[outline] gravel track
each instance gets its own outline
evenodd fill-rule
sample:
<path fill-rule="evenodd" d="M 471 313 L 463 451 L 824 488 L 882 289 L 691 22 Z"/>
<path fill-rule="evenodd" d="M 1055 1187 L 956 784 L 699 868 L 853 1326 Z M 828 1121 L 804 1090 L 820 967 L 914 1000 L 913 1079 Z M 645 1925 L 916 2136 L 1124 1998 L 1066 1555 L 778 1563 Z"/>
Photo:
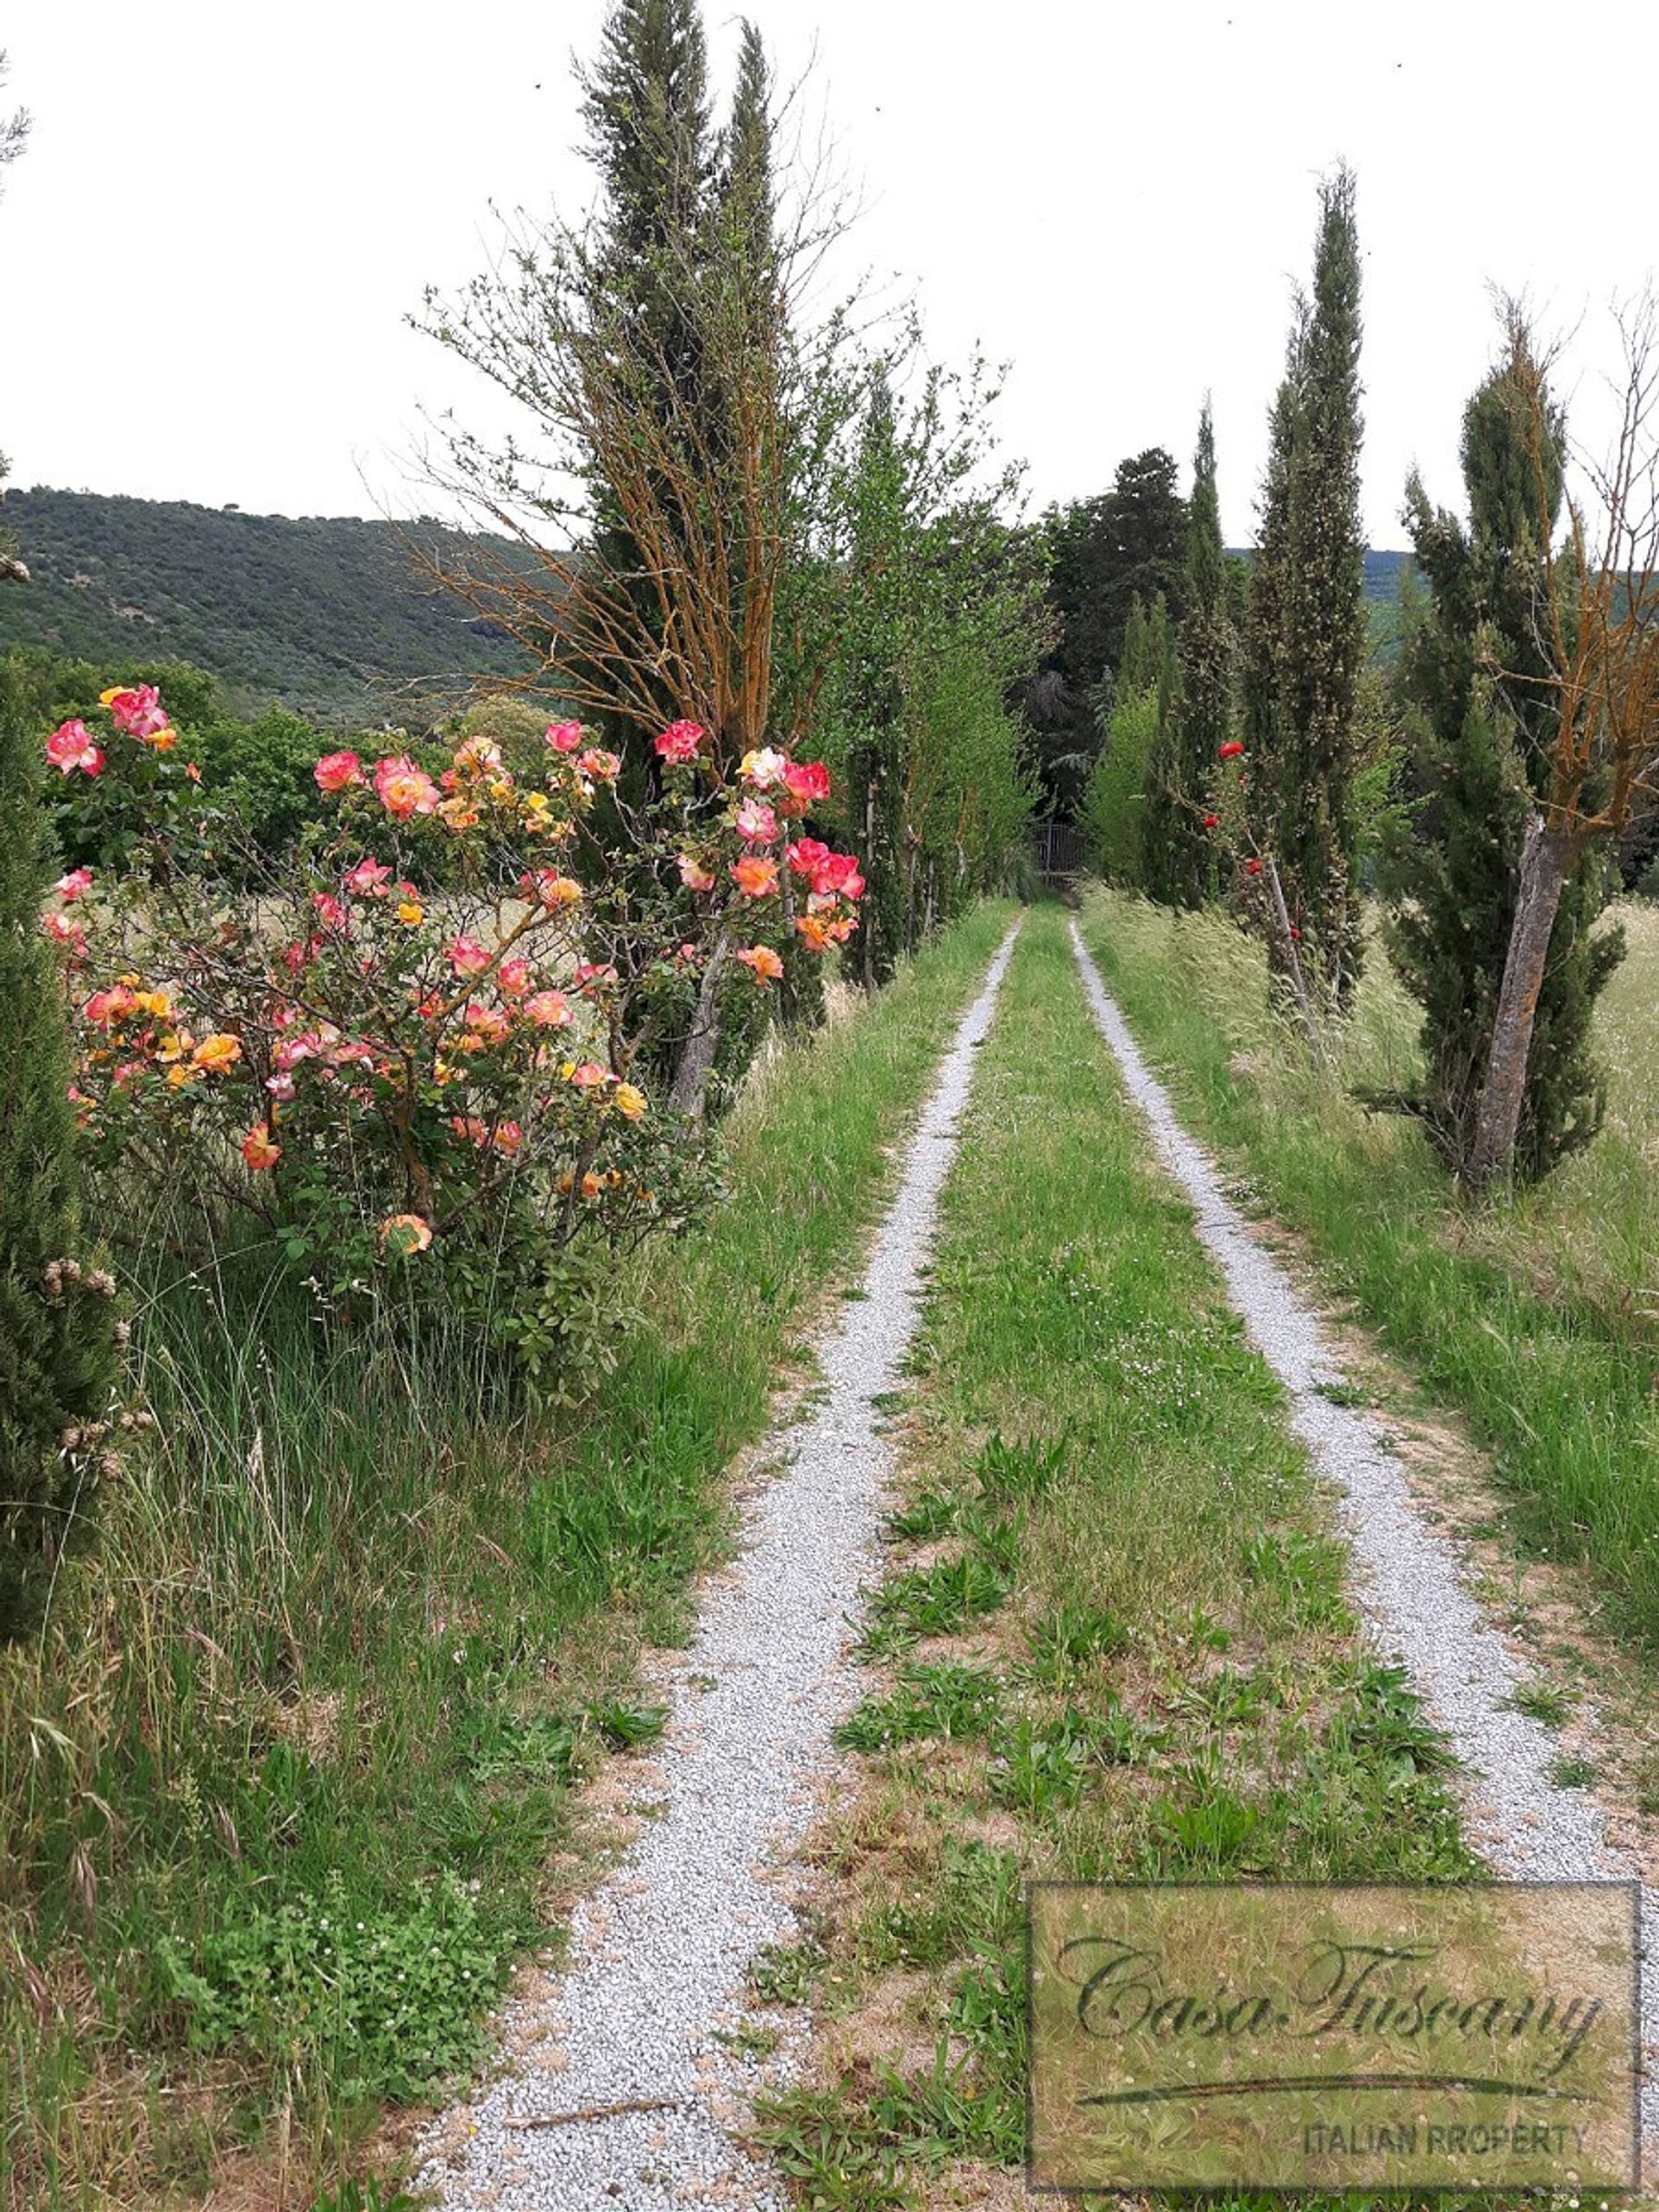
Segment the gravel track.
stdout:
<path fill-rule="evenodd" d="M 791 1464 L 748 1505 L 734 1569 L 712 1581 L 693 1642 L 670 1676 L 671 1715 L 652 1818 L 621 1863 L 573 1917 L 569 1967 L 550 1999 L 508 2007 L 501 2026 L 516 2069 L 435 2124 L 423 2142 L 419 2182 L 447 2212 L 688 2212 L 688 2207 L 783 2212 L 777 2182 L 731 2140 L 758 2073 L 717 2039 L 745 2016 L 745 1974 L 756 1951 L 798 1932 L 775 1877 L 813 1816 L 816 1779 L 833 1758 L 830 1732 L 860 1694 L 848 1649 L 863 1587 L 875 1573 L 881 1498 L 893 1461 L 874 1400 L 895 1388 L 918 1317 L 922 1267 L 980 1042 L 987 1033 L 1016 931 L 1010 931 L 945 1058 L 856 1299 L 817 1348 L 825 1388 L 773 1445 Z M 654 2107 L 549 2126 L 550 2115 L 630 2104 Z"/>
<path fill-rule="evenodd" d="M 1560 1788 L 1550 1777 L 1559 1748 L 1551 1732 L 1510 1702 L 1532 1677 L 1465 1586 L 1457 1545 L 1423 1517 L 1382 1426 L 1363 1412 L 1333 1403 L 1325 1392 L 1345 1380 L 1313 1313 L 1283 1268 L 1251 1235 L 1202 1149 L 1181 1129 L 1167 1095 L 1149 1071 L 1072 922 L 1072 942 L 1093 1014 L 1119 1064 L 1128 1090 L 1147 1120 L 1160 1161 L 1191 1199 L 1198 1235 L 1216 1262 L 1253 1342 L 1290 1394 L 1293 1428 L 1338 1491 L 1352 1560 L 1351 1592 L 1382 1653 L 1401 1662 L 1460 1764 L 1469 1834 L 1476 1848 L 1501 1875 L 1515 1878 L 1635 1878 L 1643 1870 L 1611 1840 L 1605 1815 L 1590 1789 Z M 1647 2164 L 1659 2153 L 1659 1974 L 1644 1975 L 1643 2038 L 1648 2052 L 1642 2103 Z M 1650 1961 L 1659 1942 L 1659 1896 L 1648 1887 L 1643 1896 L 1643 1951 Z"/>

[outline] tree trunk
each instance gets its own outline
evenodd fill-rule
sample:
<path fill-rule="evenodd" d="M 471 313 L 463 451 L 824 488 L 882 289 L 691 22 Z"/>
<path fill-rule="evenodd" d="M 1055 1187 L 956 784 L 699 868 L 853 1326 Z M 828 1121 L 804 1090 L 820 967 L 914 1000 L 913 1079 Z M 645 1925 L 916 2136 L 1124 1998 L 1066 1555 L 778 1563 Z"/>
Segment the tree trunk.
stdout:
<path fill-rule="evenodd" d="M 1528 1065 L 1537 1008 L 1552 934 L 1562 893 L 1576 854 L 1570 832 L 1548 827 L 1536 814 L 1529 819 L 1524 834 L 1516 899 L 1485 1078 L 1478 1105 L 1474 1141 L 1467 1171 L 1468 1184 L 1478 1194 L 1510 1173 L 1525 1096 Z"/>
<path fill-rule="evenodd" d="M 719 989 L 726 963 L 728 938 L 723 931 L 718 938 L 704 970 L 695 1014 L 675 1075 L 669 1098 L 669 1110 L 695 1122 L 702 1119 L 708 1084 L 717 1055 L 721 1033 Z"/>

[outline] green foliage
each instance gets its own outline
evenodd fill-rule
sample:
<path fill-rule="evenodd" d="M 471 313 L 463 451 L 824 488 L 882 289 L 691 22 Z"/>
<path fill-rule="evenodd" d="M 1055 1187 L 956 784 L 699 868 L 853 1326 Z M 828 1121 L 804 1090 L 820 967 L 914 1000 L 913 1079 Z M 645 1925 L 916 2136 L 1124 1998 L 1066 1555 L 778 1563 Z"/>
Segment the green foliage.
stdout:
<path fill-rule="evenodd" d="M 836 1742 L 844 1747 L 868 1752 L 918 1740 L 957 1738 L 983 1733 L 996 1718 L 1001 1687 L 995 1675 L 982 1668 L 945 1661 L 933 1663 L 910 1663 L 901 1670 L 898 1689 L 887 1695 L 867 1697 L 836 1732 Z"/>
<path fill-rule="evenodd" d="M 988 491 L 976 488 L 991 457 L 985 421 L 992 397 L 978 364 L 965 379 L 928 369 L 911 401 L 896 394 L 889 371 L 905 365 L 920 341 L 912 327 L 895 362 L 836 364 L 816 404 L 826 444 L 797 488 L 801 556 L 785 584 L 778 639 L 779 721 L 805 721 L 844 794 L 841 823 L 869 882 L 850 963 L 867 987 L 883 980 L 897 957 L 985 893 L 1007 888 L 1024 843 L 1035 793 L 1022 721 L 1007 707 L 1008 693 L 1031 669 L 1045 637 L 1037 556 L 999 519 L 1016 479 L 1005 470 Z"/>
<path fill-rule="evenodd" d="M 1408 485 L 1406 514 L 1427 595 L 1412 599 L 1395 683 L 1405 715 L 1411 804 L 1388 839 L 1384 882 L 1390 899 L 1389 950 L 1401 976 L 1422 1007 L 1426 1082 L 1408 1100 L 1452 1173 L 1461 1175 L 1471 1156 L 1514 917 L 1522 830 L 1541 776 L 1553 711 L 1534 602 L 1540 583 L 1536 485 L 1516 406 L 1513 361 L 1491 371 L 1465 408 L 1461 452 L 1469 523 L 1431 507 L 1420 480 Z M 1592 847 L 1567 881 L 1557 913 L 1537 1007 L 1513 1168 L 1518 1180 L 1535 1182 L 1595 1136 L 1605 1116 L 1605 1085 L 1589 1050 L 1593 1006 L 1624 954 L 1622 931 L 1593 930 L 1614 886 L 1611 861 Z M 1566 423 L 1553 410 L 1548 486 L 1552 519 L 1560 499 Z"/>
<path fill-rule="evenodd" d="M 863 1647 L 874 1656 L 892 1655 L 920 1638 L 951 1632 L 1002 1605 L 1007 1592 L 1007 1576 L 1000 1567 L 973 1550 L 958 1557 L 895 1576 L 882 1586 L 873 1602 Z"/>
<path fill-rule="evenodd" d="M 1120 695 L 1107 720 L 1104 745 L 1089 776 L 1079 813 L 1095 868 L 1109 881 L 1128 889 L 1141 886 L 1149 849 L 1147 825 L 1152 760 L 1160 731 L 1159 696 L 1155 689 Z"/>
<path fill-rule="evenodd" d="M 278 2062 L 325 2070 L 346 2101 L 372 2094 L 410 2101 L 475 2063 L 483 2048 L 481 2016 L 499 1991 L 510 1959 L 500 1932 L 486 1928 L 474 1897 L 454 1874 L 441 1876 L 424 1895 L 389 1906 L 367 1901 L 335 1871 L 317 1895 L 243 1910 L 185 1957 L 164 1944 L 157 1961 L 166 1993 L 183 2009 L 193 2048 L 210 2052 L 240 2045 Z"/>
<path fill-rule="evenodd" d="M 1175 906 L 1196 906 L 1215 891 L 1216 867 L 1212 839 L 1203 825 L 1215 781 L 1218 749 L 1233 734 L 1236 648 L 1229 566 L 1222 544 L 1212 418 L 1207 401 L 1200 422 L 1186 543 L 1185 582 L 1185 612 L 1179 627 L 1179 679 L 1170 710 L 1162 717 L 1148 772 L 1148 798 L 1143 823 L 1145 886 L 1152 896 Z"/>
<path fill-rule="evenodd" d="M 238 510 L 39 488 L 10 494 L 7 517 L 24 536 L 33 583 L 29 592 L 0 593 L 0 645 L 28 643 L 103 665 L 192 661 L 224 682 L 237 708 L 254 711 L 272 702 L 334 720 L 382 714 L 396 698 L 395 720 L 408 719 L 407 686 L 418 685 L 454 698 L 475 675 L 524 673 L 524 655 L 493 626 L 427 584 L 408 548 L 410 540 L 448 563 L 467 550 L 468 540 L 429 520 L 406 525 L 375 521 L 245 515 Z M 509 565 L 524 559 L 515 548 L 494 540 L 488 550 Z"/>
<path fill-rule="evenodd" d="M 110 1277 L 84 1264 L 85 1238 L 74 1157 L 75 1135 L 58 954 L 40 927 L 50 865 L 41 797 L 41 762 L 28 689 L 10 657 L 0 664 L 0 1641 L 22 1636 L 36 1625 L 60 1558 L 86 1533 L 99 1477 L 109 1462 L 107 1418 L 114 1370 Z"/>
<path fill-rule="evenodd" d="M 1253 788 L 1249 811 L 1261 844 L 1275 858 L 1292 924 L 1301 931 L 1303 962 L 1333 1004 L 1349 1003 L 1362 957 L 1353 785 L 1356 701 L 1366 643 L 1359 506 L 1360 270 L 1351 172 L 1343 167 L 1322 183 L 1312 297 L 1299 301 L 1286 373 L 1270 417 L 1270 448 L 1247 620 L 1245 732 Z"/>
<path fill-rule="evenodd" d="M 1185 611 L 1186 582 L 1183 554 L 1188 526 L 1187 506 L 1176 492 L 1177 463 L 1162 448 L 1152 448 L 1119 463 L 1111 491 L 1048 512 L 1042 531 L 1057 636 L 1039 671 L 1023 689 L 1024 705 L 1035 730 L 1048 804 L 1067 814 L 1078 804 L 1089 762 L 1096 753 L 1097 711 L 1103 689 L 1121 697 L 1126 688 L 1126 637 L 1137 597 L 1147 607 L 1160 594 L 1177 620 Z"/>
<path fill-rule="evenodd" d="M 982 908 L 853 1018 L 784 1051 L 726 1128 L 728 1204 L 661 1268 L 622 1269 L 643 1312 L 601 1393 L 581 1408 L 517 1418 L 484 1388 L 475 1357 L 435 1319 L 397 1351 L 318 1329 L 312 1299 L 256 1249 L 188 1277 L 153 1249 L 135 1264 L 134 1379 L 159 1426 L 105 1499 L 99 1549 L 62 1576 L 43 1640 L 0 1657 L 0 1954 L 22 1967 L 0 1974 L 0 2158 L 26 2204 L 202 2196 L 223 2153 L 287 2113 L 296 2203 L 314 2164 L 319 2188 L 375 2116 L 349 2093 L 371 2070 L 335 2033 L 311 1978 L 318 1952 L 294 1920 L 326 1911 L 330 1870 L 346 1870 L 351 2015 L 380 2037 L 372 2056 L 382 2075 L 426 2068 L 424 2019 L 458 2049 L 468 2034 L 469 1992 L 529 1939 L 545 1940 L 548 1853 L 580 1845 L 569 1796 L 601 1746 L 650 1743 L 660 1722 L 633 1675 L 637 1644 L 683 1639 L 688 1578 L 721 1554 L 721 1470 L 768 1423 L 779 1334 L 797 1331 L 880 1206 L 892 1153 L 1009 917 Z M 194 2008 L 167 1993 L 159 1962 L 165 1943 L 185 1973 L 202 1971 L 210 2023 L 241 2004 L 246 2032 L 208 2054 L 186 2047 Z M 425 1919 L 440 1924 L 423 2019 L 404 2018 L 381 1967 Z M 98 1993 L 68 2024 L 41 2015 L 30 1990 L 73 1984 Z"/>

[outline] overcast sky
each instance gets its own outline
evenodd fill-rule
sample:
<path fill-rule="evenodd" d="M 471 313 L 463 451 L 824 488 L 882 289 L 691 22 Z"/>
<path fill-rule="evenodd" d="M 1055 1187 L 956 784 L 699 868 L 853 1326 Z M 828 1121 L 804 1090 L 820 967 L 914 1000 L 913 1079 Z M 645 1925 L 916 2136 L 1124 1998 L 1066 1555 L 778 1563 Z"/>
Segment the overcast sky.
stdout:
<path fill-rule="evenodd" d="M 1014 366 L 1000 417 L 1005 448 L 1027 458 L 1036 504 L 1100 490 L 1122 455 L 1158 442 L 1188 463 L 1202 393 L 1214 391 L 1225 534 L 1247 543 L 1293 283 L 1308 270 L 1319 174 L 1340 155 L 1357 167 L 1365 273 L 1365 517 L 1373 543 L 1398 544 L 1401 485 L 1414 458 L 1439 496 L 1455 497 L 1458 416 L 1494 345 L 1489 286 L 1528 289 L 1550 322 L 1580 328 L 1578 423 L 1590 424 L 1609 347 L 1605 303 L 1644 280 L 1656 256 L 1650 104 L 1659 51 L 1659 6 L 1608 0 L 1545 10 L 1527 0 L 1376 0 L 1367 9 L 1286 0 L 752 0 L 786 76 L 817 52 L 812 97 L 865 203 L 850 260 L 916 284 L 936 354 L 959 359 L 976 340 Z M 0 204 L 0 432 L 15 480 L 312 515 L 411 505 L 398 471 L 425 405 L 479 410 L 462 373 L 403 321 L 428 283 L 457 286 L 486 258 L 491 205 L 580 207 L 587 188 L 569 60 L 593 51 L 604 0 L 287 0 L 270 10 L 208 0 L 0 0 L 0 37 L 35 131 Z M 707 16 L 723 79 L 734 21 L 715 5 Z"/>

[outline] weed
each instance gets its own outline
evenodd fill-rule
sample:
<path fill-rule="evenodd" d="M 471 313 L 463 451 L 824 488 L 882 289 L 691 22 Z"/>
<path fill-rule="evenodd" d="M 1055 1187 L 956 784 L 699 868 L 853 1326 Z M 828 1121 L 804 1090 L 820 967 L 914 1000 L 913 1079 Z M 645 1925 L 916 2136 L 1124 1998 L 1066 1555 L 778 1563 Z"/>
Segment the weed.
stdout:
<path fill-rule="evenodd" d="M 828 1965 L 828 1956 L 821 1944 L 808 1937 L 795 1944 L 764 1946 L 755 1954 L 747 1975 L 750 1989 L 760 2001 L 791 2005 L 804 2004 Z"/>
<path fill-rule="evenodd" d="M 1514 1709 L 1553 1729 L 1564 1727 L 1571 1717 L 1573 1700 L 1566 1692 L 1541 1681 L 1534 1680 L 1522 1684 L 1515 1690 L 1510 1700 Z"/>
<path fill-rule="evenodd" d="M 866 1698 L 836 1732 L 836 1744 L 862 1752 L 873 1752 L 898 1745 L 932 1738 L 963 1738 L 982 1734 L 995 1721 L 1000 1706 L 1001 1686 L 995 1675 L 985 1669 L 945 1661 L 907 1665 L 902 1671 L 899 1688 L 889 1695 Z"/>
<path fill-rule="evenodd" d="M 950 1634 L 1003 1605 L 1008 1591 L 1008 1573 L 973 1551 L 961 1556 L 899 1575 L 882 1586 L 873 1600 L 862 1648 L 871 1656 L 892 1656 L 919 1638 Z"/>

